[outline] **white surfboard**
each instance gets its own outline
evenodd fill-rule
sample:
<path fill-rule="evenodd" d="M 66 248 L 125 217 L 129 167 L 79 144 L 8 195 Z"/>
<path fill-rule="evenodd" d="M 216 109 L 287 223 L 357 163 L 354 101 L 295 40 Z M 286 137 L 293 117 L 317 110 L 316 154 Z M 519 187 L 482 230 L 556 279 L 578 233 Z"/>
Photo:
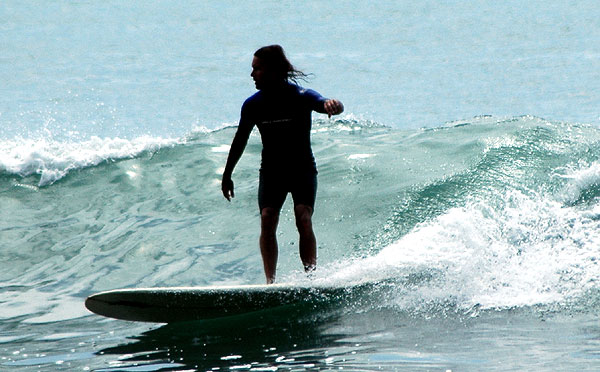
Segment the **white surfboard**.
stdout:
<path fill-rule="evenodd" d="M 208 287 L 174 287 L 152 288 L 122 289 L 103 292 L 91 296 L 86 299 L 85 305 L 90 311 L 103 316 L 124 320 L 150 322 L 167 323 L 217 318 L 248 313 L 288 305 L 305 303 L 314 304 L 330 302 L 345 295 L 352 287 L 315 287 L 297 286 L 282 284 L 272 285 L 251 285 Z"/>

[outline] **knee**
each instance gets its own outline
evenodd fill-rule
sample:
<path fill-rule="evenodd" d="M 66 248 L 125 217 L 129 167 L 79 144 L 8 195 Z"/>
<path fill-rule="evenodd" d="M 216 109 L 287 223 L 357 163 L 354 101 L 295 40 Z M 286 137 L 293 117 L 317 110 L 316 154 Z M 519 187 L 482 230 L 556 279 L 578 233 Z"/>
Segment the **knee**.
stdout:
<path fill-rule="evenodd" d="M 276 210 L 272 208 L 267 207 L 262 209 L 261 214 L 261 225 L 264 230 L 274 230 L 276 227 L 278 222 L 279 214 Z"/>
<path fill-rule="evenodd" d="M 296 225 L 298 229 L 312 229 L 312 208 L 307 206 L 299 205 L 295 207 Z"/>

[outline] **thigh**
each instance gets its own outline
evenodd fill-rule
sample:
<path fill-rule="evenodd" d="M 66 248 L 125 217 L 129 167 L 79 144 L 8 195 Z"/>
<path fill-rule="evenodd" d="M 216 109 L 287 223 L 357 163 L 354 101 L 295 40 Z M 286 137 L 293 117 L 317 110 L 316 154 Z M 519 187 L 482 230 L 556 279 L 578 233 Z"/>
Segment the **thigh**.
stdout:
<path fill-rule="evenodd" d="M 284 182 L 282 182 L 281 178 L 269 173 L 261 171 L 259 179 L 258 200 L 259 208 L 261 212 L 265 208 L 273 208 L 276 212 L 280 211 L 286 198 L 288 191 Z"/>
<path fill-rule="evenodd" d="M 317 173 L 308 173 L 303 175 L 300 177 L 296 178 L 291 186 L 291 191 L 294 203 L 294 206 L 303 205 L 310 207 L 312 212 L 314 208 L 316 198 L 317 186 Z"/>

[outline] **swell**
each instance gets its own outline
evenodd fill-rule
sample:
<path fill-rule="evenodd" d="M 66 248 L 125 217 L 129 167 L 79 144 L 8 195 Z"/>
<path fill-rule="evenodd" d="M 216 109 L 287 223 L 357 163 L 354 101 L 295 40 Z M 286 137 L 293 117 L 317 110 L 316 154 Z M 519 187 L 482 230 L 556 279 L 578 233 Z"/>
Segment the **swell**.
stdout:
<path fill-rule="evenodd" d="M 574 301 L 583 293 L 595 293 L 595 247 L 599 240 L 594 232 L 598 219 L 598 148 L 600 133 L 595 127 L 564 123 L 551 123 L 531 116 L 507 119 L 485 118 L 428 130 L 399 131 L 359 120 L 317 121 L 313 135 L 314 149 L 320 171 L 318 204 L 314 224 L 319 239 L 321 268 L 314 280 L 346 282 L 400 278 L 410 275 L 429 279 L 406 284 L 400 279 L 391 306 L 414 307 L 421 302 L 441 303 L 450 302 L 463 306 L 527 306 L 546 301 Z M 219 178 L 235 128 L 230 127 L 215 131 L 199 132 L 165 146 L 127 153 L 126 157 L 105 158 L 96 164 L 72 168 L 61 179 L 39 188 L 40 174 L 21 175 L 4 171 L 0 201 L 5 211 L 0 218 L 3 261 L 13 263 L 0 268 L 0 278 L 8 295 L 3 317 L 27 313 L 34 322 L 65 315 L 65 309 L 78 298 L 92 292 L 119 287 L 253 283 L 262 281 L 260 258 L 256 246 L 258 227 L 256 200 L 257 170 L 260 159 L 260 139 L 254 133 L 234 176 L 237 198 L 229 204 L 220 195 Z M 304 281 L 297 256 L 293 214 L 284 206 L 280 226 L 282 280 Z M 551 258 L 527 288 L 518 283 L 547 253 Z M 47 305 L 30 305 L 36 297 L 51 294 L 57 299 Z M 467 284 L 474 276 L 483 285 Z"/>

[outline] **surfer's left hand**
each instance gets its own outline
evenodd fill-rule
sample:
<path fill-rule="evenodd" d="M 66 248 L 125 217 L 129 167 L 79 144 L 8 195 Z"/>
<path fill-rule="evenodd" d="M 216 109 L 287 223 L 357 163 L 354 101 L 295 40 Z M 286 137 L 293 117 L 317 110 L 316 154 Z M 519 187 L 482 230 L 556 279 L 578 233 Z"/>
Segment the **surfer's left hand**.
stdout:
<path fill-rule="evenodd" d="M 339 100 L 335 99 L 327 99 L 324 104 L 324 108 L 329 117 L 340 114 L 343 112 L 344 108 L 343 104 Z"/>

